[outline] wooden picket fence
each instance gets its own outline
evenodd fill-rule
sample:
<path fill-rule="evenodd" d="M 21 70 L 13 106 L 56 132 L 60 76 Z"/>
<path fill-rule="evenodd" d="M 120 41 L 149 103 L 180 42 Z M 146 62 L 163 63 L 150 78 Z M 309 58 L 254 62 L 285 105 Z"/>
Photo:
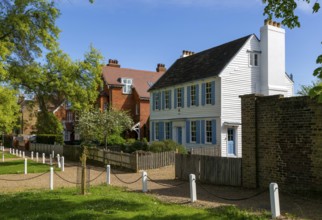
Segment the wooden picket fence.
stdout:
<path fill-rule="evenodd" d="M 114 151 L 95 148 L 89 148 L 89 155 L 88 159 L 94 162 L 98 162 L 104 164 L 108 164 L 117 166 L 129 169 L 137 172 L 137 171 L 141 170 L 154 169 L 175 164 L 175 153 L 174 151 L 155 153 L 142 151 L 133 153 L 132 154 Z M 32 151 L 49 154 L 54 150 L 56 155 L 58 153 L 65 156 L 65 158 L 70 160 L 79 161 L 81 154 L 81 150 L 80 146 L 72 145 L 63 145 L 65 146 L 58 145 L 32 144 L 31 147 Z"/>
<path fill-rule="evenodd" d="M 190 174 L 195 174 L 197 179 L 198 180 L 205 183 L 210 183 L 218 185 L 241 186 L 241 170 L 242 158 L 229 158 L 219 157 L 200 155 L 190 155 L 176 154 L 175 169 L 175 176 L 180 179 L 188 179 Z"/>
<path fill-rule="evenodd" d="M 156 153 L 148 152 L 136 152 L 131 154 L 127 153 L 111 151 L 107 150 L 95 149 L 89 149 L 89 159 L 95 161 L 102 162 L 100 163 L 114 165 L 130 169 L 136 171 L 143 170 L 160 168 L 165 166 L 174 165 L 175 161 L 175 152 L 173 151 Z"/>
<path fill-rule="evenodd" d="M 220 147 L 218 146 L 204 147 L 204 146 L 202 147 L 194 147 L 189 149 L 190 154 L 196 155 L 200 155 L 215 156 L 220 156 L 221 152 L 220 151 Z"/>
<path fill-rule="evenodd" d="M 55 155 L 59 154 L 62 155 L 64 150 L 64 149 L 63 145 L 53 145 L 45 144 L 35 143 L 31 143 L 30 146 L 29 150 L 35 152 L 43 153 L 48 154 L 52 154 L 53 150 Z"/>

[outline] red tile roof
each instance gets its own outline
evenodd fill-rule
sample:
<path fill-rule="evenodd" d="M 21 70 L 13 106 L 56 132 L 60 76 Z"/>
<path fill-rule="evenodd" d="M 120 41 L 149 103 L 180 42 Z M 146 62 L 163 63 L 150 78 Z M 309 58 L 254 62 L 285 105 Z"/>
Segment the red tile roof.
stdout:
<path fill-rule="evenodd" d="M 117 85 L 121 86 L 122 84 L 120 79 L 123 78 L 128 78 L 133 80 L 133 87 L 137 92 L 140 98 L 149 98 L 149 96 L 148 89 L 162 76 L 164 72 L 156 72 L 140 70 L 137 70 L 125 68 L 121 68 L 108 66 L 104 66 L 103 69 L 103 76 L 104 80 L 107 85 Z"/>

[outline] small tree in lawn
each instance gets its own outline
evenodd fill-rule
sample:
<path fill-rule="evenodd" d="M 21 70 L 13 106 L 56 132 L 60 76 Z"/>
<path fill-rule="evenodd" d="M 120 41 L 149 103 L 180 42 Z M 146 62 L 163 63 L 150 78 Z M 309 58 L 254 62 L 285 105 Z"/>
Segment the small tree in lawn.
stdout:
<path fill-rule="evenodd" d="M 89 143 L 93 141 L 93 140 L 97 141 L 105 146 L 105 150 L 107 148 L 107 144 L 108 136 L 112 134 L 120 134 L 125 131 L 131 128 L 133 124 L 133 120 L 126 111 L 118 110 L 112 108 L 107 110 L 101 111 L 97 110 L 87 111 L 81 112 L 79 119 L 77 122 L 76 129 L 79 133 L 82 139 L 85 143 Z"/>

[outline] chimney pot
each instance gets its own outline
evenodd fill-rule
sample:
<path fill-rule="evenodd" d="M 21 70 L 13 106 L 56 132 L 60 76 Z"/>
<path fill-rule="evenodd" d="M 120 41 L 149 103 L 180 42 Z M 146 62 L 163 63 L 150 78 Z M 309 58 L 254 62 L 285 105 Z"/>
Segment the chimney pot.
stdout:
<path fill-rule="evenodd" d="M 120 65 L 118 64 L 118 60 L 114 59 L 113 61 L 113 59 L 109 59 L 109 64 L 108 62 L 107 66 L 116 67 L 120 68 Z"/>
<path fill-rule="evenodd" d="M 165 72 L 166 70 L 165 65 L 160 63 L 158 64 L 157 65 L 156 72 Z"/>
<path fill-rule="evenodd" d="M 280 29 L 281 25 L 280 23 L 279 23 L 277 23 L 277 27 L 279 27 Z"/>

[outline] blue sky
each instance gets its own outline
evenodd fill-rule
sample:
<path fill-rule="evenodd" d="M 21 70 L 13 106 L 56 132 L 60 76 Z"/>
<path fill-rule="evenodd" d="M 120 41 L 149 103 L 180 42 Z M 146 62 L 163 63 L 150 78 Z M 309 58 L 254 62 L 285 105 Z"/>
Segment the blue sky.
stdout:
<path fill-rule="evenodd" d="M 58 20 L 57 24 L 61 31 L 59 43 L 62 49 L 74 59 L 81 59 L 91 44 L 101 52 L 105 58 L 105 63 L 110 59 L 118 59 L 121 67 L 154 71 L 158 62 L 165 64 L 167 68 L 180 56 L 183 50 L 198 52 L 253 33 L 259 36 L 259 30 L 265 18 L 262 14 L 264 6 L 261 0 L 231 0 L 227 1 L 219 0 L 96 0 L 94 4 L 90 4 L 87 0 L 57 0 L 57 5 L 62 14 Z M 300 18 L 301 28 L 291 29 L 286 29 L 286 71 L 293 74 L 295 82 L 295 92 L 301 84 L 310 84 L 315 79 L 312 74 L 316 66 L 315 61 L 318 55 L 322 53 L 322 30 L 321 26 L 322 18 L 322 12 L 312 15 L 311 10 L 307 4 L 301 3 L 297 12 Z"/>

